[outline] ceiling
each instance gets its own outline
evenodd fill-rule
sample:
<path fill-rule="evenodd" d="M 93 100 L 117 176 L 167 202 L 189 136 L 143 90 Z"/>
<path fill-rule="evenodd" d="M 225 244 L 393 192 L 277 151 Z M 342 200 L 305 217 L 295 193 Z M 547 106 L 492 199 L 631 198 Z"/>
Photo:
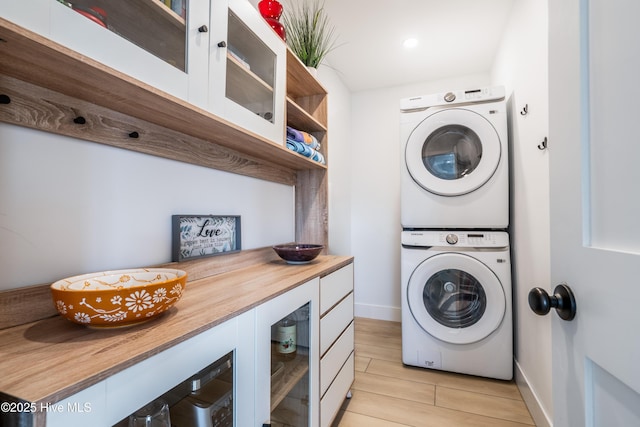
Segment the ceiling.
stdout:
<path fill-rule="evenodd" d="M 352 92 L 489 72 L 501 40 L 514 0 L 404 0 L 386 1 L 360 0 L 324 0 L 326 10 L 337 35 L 337 46 L 327 57 L 325 65 L 334 68 L 344 83 Z M 402 42 L 409 37 L 418 38 L 418 45 L 412 49 L 403 49 Z"/>

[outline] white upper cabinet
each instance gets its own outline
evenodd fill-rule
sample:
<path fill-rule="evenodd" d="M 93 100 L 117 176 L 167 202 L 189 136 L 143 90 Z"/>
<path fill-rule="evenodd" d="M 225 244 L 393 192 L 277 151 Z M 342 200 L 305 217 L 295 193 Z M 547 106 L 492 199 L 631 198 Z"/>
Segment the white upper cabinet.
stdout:
<path fill-rule="evenodd" d="M 133 78 L 212 113 L 242 128 L 280 144 L 284 144 L 284 114 L 286 82 L 286 45 L 264 21 L 256 9 L 247 0 L 183 0 L 184 10 L 177 0 L 169 1 L 175 11 L 161 0 L 130 0 L 122 3 L 109 0 L 75 0 L 68 2 L 53 0 L 22 0 L 18 2 L 0 2 L 0 16 L 38 34 Z M 96 87 L 97 92 L 109 89 Z M 81 77 L 70 74 L 69 79 Z"/>
<path fill-rule="evenodd" d="M 286 73 L 286 45 L 266 23 L 255 8 L 246 0 L 212 0 L 213 12 L 211 16 L 210 85 L 210 110 L 222 118 L 280 144 L 284 144 Z"/>
<path fill-rule="evenodd" d="M 198 64 L 191 64 L 188 57 L 198 58 L 197 51 L 199 47 L 206 56 L 207 44 L 202 42 L 203 33 L 188 30 L 185 19 L 157 0 L 135 0 L 115 3 L 108 0 L 76 0 L 67 4 L 54 0 L 23 0 L 19 2 L 3 2 L 0 6 L 0 15 L 11 21 L 36 33 L 149 85 L 182 99 L 189 101 L 189 81 L 193 78 L 206 79 L 206 71 L 190 75 L 190 71 L 198 70 Z M 200 1 L 194 0 L 192 4 L 196 7 Z M 95 90 L 109 90 L 98 86 Z M 69 78 L 83 77 L 70 75 Z M 208 39 L 206 32 L 204 38 Z"/>

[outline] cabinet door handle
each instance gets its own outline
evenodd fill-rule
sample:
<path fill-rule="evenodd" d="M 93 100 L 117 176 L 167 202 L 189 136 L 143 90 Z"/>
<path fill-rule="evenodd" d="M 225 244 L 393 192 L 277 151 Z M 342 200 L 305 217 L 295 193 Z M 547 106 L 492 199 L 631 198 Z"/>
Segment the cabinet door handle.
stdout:
<path fill-rule="evenodd" d="M 208 27 L 205 25 L 203 25 L 199 27 L 198 30 L 200 33 L 204 33 L 208 32 Z"/>
<path fill-rule="evenodd" d="M 227 46 L 226 42 L 224 41 L 222 41 L 217 44 L 218 46 L 219 47 L 223 48 Z"/>

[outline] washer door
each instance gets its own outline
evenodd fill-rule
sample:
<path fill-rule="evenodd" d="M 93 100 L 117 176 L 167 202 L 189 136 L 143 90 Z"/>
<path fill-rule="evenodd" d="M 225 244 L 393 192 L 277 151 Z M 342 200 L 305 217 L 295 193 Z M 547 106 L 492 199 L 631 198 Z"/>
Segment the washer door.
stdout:
<path fill-rule="evenodd" d="M 433 256 L 422 262 L 411 275 L 407 288 L 407 300 L 412 315 L 418 324 L 430 335 L 445 342 L 456 344 L 468 344 L 482 340 L 498 328 L 504 317 L 506 306 L 505 294 L 498 278 L 485 264 L 470 256 L 458 253 L 444 253 Z"/>
<path fill-rule="evenodd" d="M 501 144 L 499 136 L 492 124 L 481 115 L 472 111 L 463 109 L 448 109 L 434 113 L 423 120 L 410 135 L 405 150 L 405 159 L 408 170 L 414 181 L 426 190 L 435 194 L 446 196 L 456 196 L 470 193 L 485 184 L 495 172 L 499 164 L 501 156 Z"/>

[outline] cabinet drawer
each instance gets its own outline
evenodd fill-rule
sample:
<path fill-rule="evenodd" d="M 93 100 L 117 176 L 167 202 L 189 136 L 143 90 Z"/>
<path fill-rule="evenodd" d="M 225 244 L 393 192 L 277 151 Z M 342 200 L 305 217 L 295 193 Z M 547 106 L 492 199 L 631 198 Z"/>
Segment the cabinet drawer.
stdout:
<path fill-rule="evenodd" d="M 322 358 L 320 362 L 320 377 L 321 397 L 329 387 L 339 371 L 354 349 L 354 326 L 352 322 L 351 324 Z"/>
<path fill-rule="evenodd" d="M 352 263 L 320 279 L 320 313 L 322 315 L 346 295 L 353 290 L 353 263 Z"/>
<path fill-rule="evenodd" d="M 335 380 L 327 392 L 321 400 L 320 419 L 320 427 L 328 427 L 330 426 L 347 394 L 354 380 L 354 355 L 352 352 L 347 361 L 338 374 Z"/>
<path fill-rule="evenodd" d="M 354 300 L 353 293 L 351 293 L 321 319 L 320 326 L 320 353 L 322 356 L 353 320 L 354 314 L 354 308 L 353 310 Z"/>

